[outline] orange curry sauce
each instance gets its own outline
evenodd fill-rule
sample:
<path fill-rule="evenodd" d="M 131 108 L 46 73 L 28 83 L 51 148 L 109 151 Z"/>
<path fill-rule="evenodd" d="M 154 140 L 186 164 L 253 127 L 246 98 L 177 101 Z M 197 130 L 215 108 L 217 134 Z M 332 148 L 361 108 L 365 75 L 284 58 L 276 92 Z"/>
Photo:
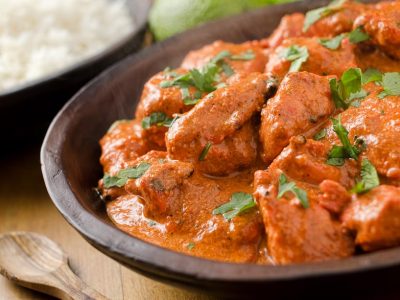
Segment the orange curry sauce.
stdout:
<path fill-rule="evenodd" d="M 122 120 L 115 123 L 100 141 L 102 151 L 101 162 L 105 175 L 98 185 L 107 203 L 107 213 L 117 227 L 134 236 L 154 244 L 191 255 L 222 261 L 285 264 L 344 258 L 358 253 L 400 245 L 400 3 L 396 1 L 365 5 L 351 0 L 324 8 L 328 11 L 316 21 L 300 13 L 285 16 L 271 36 L 262 40 L 236 44 L 218 41 L 189 53 L 178 69 L 161 71 L 146 82 L 133 120 Z"/>

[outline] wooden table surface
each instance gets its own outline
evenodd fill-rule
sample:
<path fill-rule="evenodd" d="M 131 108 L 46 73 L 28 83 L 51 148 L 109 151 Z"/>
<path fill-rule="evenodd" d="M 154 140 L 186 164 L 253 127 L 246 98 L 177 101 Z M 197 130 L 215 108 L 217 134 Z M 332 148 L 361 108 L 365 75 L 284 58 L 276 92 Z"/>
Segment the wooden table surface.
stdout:
<path fill-rule="evenodd" d="M 62 246 L 70 258 L 70 264 L 73 271 L 91 286 L 106 296 L 111 299 L 212 299 L 206 296 L 196 294 L 165 285 L 139 275 L 129 270 L 101 253 L 91 246 L 66 222 L 53 205 L 46 191 L 40 170 L 39 153 L 39 147 L 34 145 L 33 149 L 28 148 L 24 153 L 2 156 L 0 160 L 1 167 L 0 178 L 0 233 L 17 230 L 38 232 L 47 236 Z M 0 300 L 39 299 L 53 299 L 46 296 L 15 285 L 0 275 Z"/>

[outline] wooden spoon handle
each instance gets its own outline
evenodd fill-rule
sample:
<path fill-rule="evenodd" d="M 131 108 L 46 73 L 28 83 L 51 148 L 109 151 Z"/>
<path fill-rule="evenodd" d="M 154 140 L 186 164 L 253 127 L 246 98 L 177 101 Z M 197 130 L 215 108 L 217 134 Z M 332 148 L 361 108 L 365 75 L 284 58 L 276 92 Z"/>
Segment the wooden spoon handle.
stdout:
<path fill-rule="evenodd" d="M 66 265 L 65 264 L 52 274 L 58 282 L 59 293 L 56 297 L 67 300 L 73 299 L 74 300 L 87 300 L 91 299 L 96 300 L 108 300 L 107 298 L 92 288 L 90 287 L 71 271 L 71 269 Z"/>

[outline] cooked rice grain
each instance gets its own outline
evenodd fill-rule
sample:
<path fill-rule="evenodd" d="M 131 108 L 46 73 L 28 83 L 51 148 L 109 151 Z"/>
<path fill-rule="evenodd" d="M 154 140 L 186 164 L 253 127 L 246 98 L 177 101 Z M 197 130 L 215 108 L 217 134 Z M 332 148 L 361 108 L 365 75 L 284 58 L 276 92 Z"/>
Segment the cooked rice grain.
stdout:
<path fill-rule="evenodd" d="M 119 41 L 134 30 L 134 22 L 131 17 L 124 1 L 120 0 L 0 0 L 0 92 L 17 86 L 23 83 L 37 79 L 70 66 L 90 56 L 97 54 L 115 42 Z"/>

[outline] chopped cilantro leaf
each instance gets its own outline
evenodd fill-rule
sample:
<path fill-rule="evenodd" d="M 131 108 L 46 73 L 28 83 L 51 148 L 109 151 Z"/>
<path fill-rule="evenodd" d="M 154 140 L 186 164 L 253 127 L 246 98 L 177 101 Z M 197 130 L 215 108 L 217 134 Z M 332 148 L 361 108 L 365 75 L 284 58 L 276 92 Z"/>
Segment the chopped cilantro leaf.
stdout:
<path fill-rule="evenodd" d="M 398 96 L 400 95 L 400 72 L 391 72 L 383 74 L 382 79 L 382 85 L 384 90 L 379 95 L 380 98 L 384 98 L 384 97 L 389 95 Z"/>
<path fill-rule="evenodd" d="M 351 43 L 356 44 L 367 40 L 371 37 L 363 30 L 362 26 L 359 26 L 351 32 L 349 34 L 349 39 Z"/>
<path fill-rule="evenodd" d="M 350 105 L 352 105 L 354 106 L 353 100 L 365 98 L 368 94 L 367 90 L 361 89 L 357 92 L 351 93 L 348 99 L 349 99 L 350 103 Z"/>
<path fill-rule="evenodd" d="M 310 27 L 312 25 L 322 18 L 334 13 L 335 12 L 340 9 L 345 0 L 337 0 L 332 2 L 327 6 L 311 10 L 306 13 L 303 28 L 303 32 L 306 32 Z"/>
<path fill-rule="evenodd" d="M 352 93 L 356 93 L 360 91 L 362 85 L 361 80 L 362 76 L 362 72 L 360 68 L 350 68 L 343 73 L 341 77 L 341 81 L 343 85 L 343 90 L 345 98 L 349 98 Z"/>
<path fill-rule="evenodd" d="M 334 157 L 330 157 L 332 158 L 328 158 L 326 162 L 329 165 L 336 166 L 340 166 L 344 165 L 345 161 L 345 159 L 344 158 L 336 157 L 338 158 Z"/>
<path fill-rule="evenodd" d="M 149 116 L 145 117 L 142 121 L 142 127 L 143 129 L 147 129 L 154 125 L 161 127 L 162 126 L 169 127 L 170 123 L 171 125 L 172 118 L 167 117 L 167 116 L 165 113 L 161 112 L 154 112 Z"/>
<path fill-rule="evenodd" d="M 281 173 L 279 179 L 279 189 L 277 197 L 278 199 L 283 197 L 285 193 L 290 192 L 292 192 L 300 202 L 304 208 L 309 208 L 309 204 L 307 194 L 305 190 L 298 188 L 294 182 L 289 182 L 285 174 Z"/>
<path fill-rule="evenodd" d="M 137 167 L 127 168 L 119 171 L 117 175 L 115 176 L 111 176 L 107 174 L 104 175 L 103 179 L 103 183 L 105 188 L 117 187 L 121 187 L 124 186 L 128 179 L 135 179 L 139 178 L 144 175 L 145 172 L 149 169 L 151 165 L 149 163 L 145 162 L 141 162 L 141 163 L 136 166 Z"/>
<path fill-rule="evenodd" d="M 231 76 L 235 73 L 231 66 L 227 63 L 226 62 L 222 62 L 221 65 L 223 72 L 229 77 Z"/>
<path fill-rule="evenodd" d="M 180 115 L 175 115 L 174 118 L 169 118 L 165 121 L 164 122 L 163 126 L 168 127 L 172 127 L 172 126 L 180 117 Z"/>
<path fill-rule="evenodd" d="M 212 59 L 211 59 L 210 63 L 217 64 L 221 61 L 225 59 L 226 58 L 231 57 L 232 54 L 229 51 L 225 50 L 220 52 Z"/>
<path fill-rule="evenodd" d="M 378 174 L 375 168 L 372 164 L 368 159 L 364 159 L 362 160 L 361 169 L 361 181 L 358 182 L 352 190 L 352 192 L 354 192 L 358 194 L 364 193 L 370 190 L 375 187 L 379 186 L 380 183 Z"/>
<path fill-rule="evenodd" d="M 307 47 L 303 46 L 293 45 L 292 46 L 282 49 L 279 54 L 280 57 L 292 62 L 290 68 L 289 67 L 289 72 L 296 72 L 300 70 L 302 64 L 307 61 L 309 55 Z"/>
<path fill-rule="evenodd" d="M 202 93 L 210 93 L 218 88 L 220 78 L 219 73 L 224 72 L 229 77 L 233 75 L 234 71 L 230 65 L 224 59 L 241 60 L 248 60 L 253 59 L 255 55 L 251 49 L 238 55 L 233 55 L 228 51 L 225 50 L 220 52 L 205 65 L 201 70 L 196 68 L 189 70 L 189 73 L 173 76 L 173 80 L 164 80 L 158 85 L 162 88 L 168 88 L 174 86 L 178 86 L 181 90 L 183 101 L 185 105 L 193 105 L 197 103 L 202 95 Z M 189 88 L 193 87 L 196 89 L 193 96 L 190 95 Z M 172 74 L 169 70 L 166 74 Z"/>
<path fill-rule="evenodd" d="M 361 69 L 357 68 L 350 68 L 343 73 L 339 82 L 334 78 L 330 79 L 329 83 L 332 96 L 334 102 L 336 107 L 346 109 L 351 103 L 355 99 L 359 99 L 364 97 L 367 95 L 366 91 L 362 90 L 362 73 Z"/>
<path fill-rule="evenodd" d="M 358 108 L 359 106 L 360 108 L 361 103 L 360 98 L 353 100 L 350 104 L 350 106 Z"/>
<path fill-rule="evenodd" d="M 332 118 L 333 128 L 334 131 L 337 135 L 343 146 L 345 154 L 349 157 L 347 158 L 352 158 L 356 160 L 358 159 L 359 151 L 357 148 L 352 145 L 351 145 L 350 141 L 348 137 L 348 132 L 341 122 L 341 116 L 340 116 L 336 119 Z M 347 157 L 342 157 L 345 158 Z"/>
<path fill-rule="evenodd" d="M 362 75 L 362 83 L 363 85 L 368 83 L 371 82 L 382 81 L 382 74 L 379 70 L 372 68 L 368 68 Z"/>
<path fill-rule="evenodd" d="M 325 138 L 327 133 L 326 129 L 322 129 L 322 130 L 315 134 L 313 138 L 314 138 L 314 140 L 318 141 L 323 139 Z"/>
<path fill-rule="evenodd" d="M 344 33 L 330 39 L 319 39 L 320 44 L 329 49 L 333 50 L 337 50 L 340 46 L 342 41 L 346 36 L 346 34 Z"/>
<path fill-rule="evenodd" d="M 255 58 L 255 56 L 254 52 L 250 49 L 246 51 L 241 53 L 238 55 L 233 55 L 229 58 L 232 60 L 251 60 Z"/>
<path fill-rule="evenodd" d="M 231 195 L 230 201 L 214 209 L 212 213 L 216 215 L 221 213 L 226 220 L 230 220 L 236 216 L 256 206 L 256 204 L 251 194 L 246 193 L 242 192 L 238 192 Z"/>
<path fill-rule="evenodd" d="M 188 97 L 190 98 L 184 98 L 183 101 L 184 104 L 189 106 L 190 105 L 194 105 L 196 104 L 201 100 L 197 98 L 192 98 Z"/>
<path fill-rule="evenodd" d="M 193 69 L 189 71 L 193 84 L 199 91 L 206 92 L 211 92 L 215 90 L 215 88 L 213 85 L 215 81 L 215 77 L 218 72 L 218 68 L 216 66 L 212 65 L 208 65 L 207 67 L 202 70 L 202 72 L 196 69 Z"/>
<path fill-rule="evenodd" d="M 189 242 L 187 245 L 187 249 L 191 250 L 195 247 L 195 243 L 193 242 Z"/>
<path fill-rule="evenodd" d="M 207 142 L 206 146 L 203 149 L 199 157 L 199 161 L 204 161 L 212 145 L 210 142 Z"/>
<path fill-rule="evenodd" d="M 338 166 L 342 166 L 344 163 L 347 156 L 346 152 L 343 146 L 340 146 L 334 145 L 331 149 L 328 155 L 328 160 L 325 162 L 329 165 Z"/>
<path fill-rule="evenodd" d="M 365 141 L 359 138 L 355 139 L 355 145 L 351 145 L 350 141 L 348 137 L 348 132 L 341 122 L 341 116 L 339 115 L 338 119 L 331 118 L 333 125 L 333 130 L 337 135 L 343 146 L 334 145 L 330 151 L 326 163 L 330 165 L 339 166 L 344 165 L 345 159 L 350 158 L 357 160 L 360 153 L 365 150 L 366 146 Z"/>
<path fill-rule="evenodd" d="M 341 82 L 338 83 L 336 78 L 333 78 L 329 80 L 330 89 L 332 97 L 334 103 L 336 108 L 341 108 L 346 109 L 348 106 L 348 104 L 344 101 L 342 93 L 343 88 L 341 86 Z"/>
<path fill-rule="evenodd" d="M 367 145 L 364 139 L 360 138 L 356 136 L 355 135 L 354 141 L 355 139 L 355 147 L 358 149 L 359 153 L 363 152 L 365 149 L 366 151 Z"/>

